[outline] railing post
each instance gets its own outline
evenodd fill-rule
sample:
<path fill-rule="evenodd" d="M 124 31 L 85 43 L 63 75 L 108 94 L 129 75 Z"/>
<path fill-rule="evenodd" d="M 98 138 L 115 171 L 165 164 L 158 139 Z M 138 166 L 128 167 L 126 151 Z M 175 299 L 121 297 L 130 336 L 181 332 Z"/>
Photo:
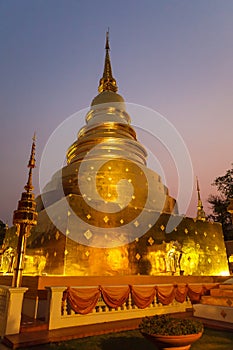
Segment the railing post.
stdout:
<path fill-rule="evenodd" d="M 21 315 L 24 293 L 29 289 L 24 287 L 16 288 L 5 286 L 0 286 L 0 325 L 0 336 L 3 337 L 4 335 L 17 334 L 20 332 Z"/>
<path fill-rule="evenodd" d="M 59 328 L 58 326 L 61 322 L 62 312 L 61 314 L 62 303 L 63 293 L 66 289 L 66 287 L 45 287 L 48 291 L 48 308 L 47 306 L 48 313 L 46 316 L 46 321 L 48 322 L 49 328 L 50 329 Z"/>

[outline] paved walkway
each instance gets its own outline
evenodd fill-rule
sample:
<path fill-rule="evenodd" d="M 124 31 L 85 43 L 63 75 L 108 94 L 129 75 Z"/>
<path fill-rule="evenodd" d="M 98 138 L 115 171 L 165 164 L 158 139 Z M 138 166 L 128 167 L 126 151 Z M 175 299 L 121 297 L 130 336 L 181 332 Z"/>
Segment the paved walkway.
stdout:
<path fill-rule="evenodd" d="M 44 344 L 54 342 L 58 342 L 65 341 L 73 339 L 82 338 L 89 336 L 111 333 L 129 330 L 137 329 L 141 319 L 133 319 L 129 320 L 117 321 L 111 322 L 107 322 L 99 324 L 66 328 L 54 330 L 42 330 L 22 332 L 22 333 L 15 335 L 10 335 L 5 338 L 4 341 L 7 344 L 0 343 L 0 350 L 9 350 L 9 348 L 16 349 L 20 347 L 29 347 L 35 345 Z M 233 324 L 222 322 L 204 319 L 200 319 L 204 325 L 214 329 L 223 330 L 233 331 Z M 185 313 L 178 313 L 177 316 L 192 317 L 192 312 L 187 312 Z"/>

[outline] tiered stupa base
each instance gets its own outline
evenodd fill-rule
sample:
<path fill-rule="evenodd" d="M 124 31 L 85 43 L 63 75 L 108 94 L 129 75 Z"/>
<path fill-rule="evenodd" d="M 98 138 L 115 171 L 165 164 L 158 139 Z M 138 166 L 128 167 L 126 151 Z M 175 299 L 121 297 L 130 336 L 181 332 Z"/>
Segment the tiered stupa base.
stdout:
<path fill-rule="evenodd" d="M 232 328 L 233 326 L 233 279 L 231 279 L 231 284 L 225 283 L 227 284 L 219 284 L 219 288 L 215 288 L 210 291 L 210 296 L 203 296 L 201 299 L 201 304 L 194 305 L 194 316 L 201 318 L 230 323 L 232 323 Z"/>

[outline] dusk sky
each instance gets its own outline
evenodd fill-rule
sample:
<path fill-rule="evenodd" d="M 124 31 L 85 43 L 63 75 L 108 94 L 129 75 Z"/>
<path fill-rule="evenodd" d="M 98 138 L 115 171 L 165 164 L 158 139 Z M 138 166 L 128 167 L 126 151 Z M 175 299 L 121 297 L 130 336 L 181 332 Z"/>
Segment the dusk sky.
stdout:
<path fill-rule="evenodd" d="M 127 102 L 142 105 L 157 111 L 173 124 L 182 137 L 190 153 L 194 175 L 198 175 L 204 207 L 208 213 L 207 197 L 216 190 L 211 185 L 216 177 L 222 175 L 231 167 L 233 143 L 233 0 L 146 0 L 142 1 L 124 0 L 100 0 L 96 1 L 60 0 L 0 0 L 0 107 L 1 129 L 0 142 L 0 160 L 1 164 L 0 181 L 0 219 L 11 225 L 13 212 L 16 208 L 27 179 L 27 166 L 34 130 L 37 135 L 37 144 L 36 155 L 37 167 L 34 171 L 35 194 L 39 194 L 38 175 L 41 155 L 48 139 L 59 124 L 76 112 L 90 106 L 91 101 L 97 94 L 98 83 L 103 71 L 105 37 L 106 29 L 110 27 L 110 43 L 113 74 L 117 81 L 119 92 Z M 169 166 L 165 166 L 167 185 L 170 189 L 171 195 L 176 196 L 175 180 L 169 171 Z M 194 217 L 196 213 L 197 195 L 194 187 L 194 195 L 186 215 Z M 80 128 L 84 125 L 85 113 L 80 120 Z M 156 156 L 161 157 L 157 152 L 164 152 L 159 148 L 153 151 Z M 75 140 L 70 139 L 68 145 Z"/>

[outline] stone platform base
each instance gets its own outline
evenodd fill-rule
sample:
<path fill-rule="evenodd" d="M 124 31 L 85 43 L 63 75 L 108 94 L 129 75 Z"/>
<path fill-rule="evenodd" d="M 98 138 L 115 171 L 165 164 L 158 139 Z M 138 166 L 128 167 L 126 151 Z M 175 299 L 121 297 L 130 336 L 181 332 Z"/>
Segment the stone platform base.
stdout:
<path fill-rule="evenodd" d="M 194 316 L 197 317 L 202 318 L 215 320 L 225 322 L 232 323 L 233 326 L 233 308 L 231 307 L 215 305 L 196 304 L 194 305 L 193 306 L 194 312 Z"/>

